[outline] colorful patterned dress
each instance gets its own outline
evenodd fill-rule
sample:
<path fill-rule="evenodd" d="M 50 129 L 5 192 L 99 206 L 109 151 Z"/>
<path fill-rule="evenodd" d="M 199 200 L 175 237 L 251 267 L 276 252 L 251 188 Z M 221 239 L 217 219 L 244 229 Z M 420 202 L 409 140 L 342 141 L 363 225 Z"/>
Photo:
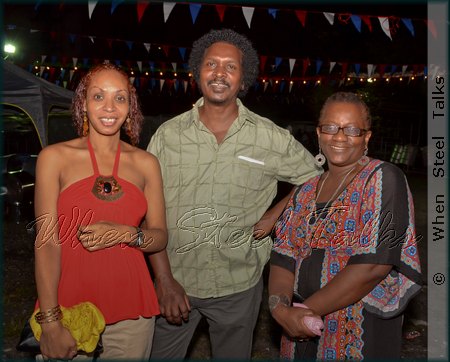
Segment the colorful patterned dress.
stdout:
<path fill-rule="evenodd" d="M 391 264 L 393 268 L 387 277 L 360 301 L 323 317 L 325 328 L 321 336 L 306 342 L 297 342 L 283 335 L 281 345 L 281 357 L 285 359 L 316 358 L 320 360 L 379 358 L 400 357 L 402 318 L 402 313 L 409 300 L 421 290 L 421 275 L 414 221 L 414 210 L 412 198 L 404 173 L 394 165 L 378 160 L 373 160 L 357 174 L 342 193 L 325 209 L 319 210 L 326 205 L 316 205 L 315 198 L 319 175 L 298 187 L 276 225 L 276 235 L 270 263 L 286 268 L 295 274 L 294 294 L 302 300 L 307 298 L 325 285 L 348 264 Z"/>

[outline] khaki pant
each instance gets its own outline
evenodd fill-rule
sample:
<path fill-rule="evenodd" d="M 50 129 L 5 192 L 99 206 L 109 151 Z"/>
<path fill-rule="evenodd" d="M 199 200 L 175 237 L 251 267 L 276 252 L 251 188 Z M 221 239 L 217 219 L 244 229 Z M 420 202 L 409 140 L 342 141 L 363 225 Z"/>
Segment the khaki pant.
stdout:
<path fill-rule="evenodd" d="M 103 351 L 96 360 L 97 361 L 116 359 L 137 360 L 148 360 L 151 352 L 155 321 L 155 317 L 149 318 L 138 317 L 140 319 L 132 320 L 125 320 L 107 326 L 101 336 L 103 347 Z M 93 360 L 93 355 L 80 352 L 72 361 L 82 361 Z M 42 355 L 36 355 L 36 361 L 43 361 Z"/>

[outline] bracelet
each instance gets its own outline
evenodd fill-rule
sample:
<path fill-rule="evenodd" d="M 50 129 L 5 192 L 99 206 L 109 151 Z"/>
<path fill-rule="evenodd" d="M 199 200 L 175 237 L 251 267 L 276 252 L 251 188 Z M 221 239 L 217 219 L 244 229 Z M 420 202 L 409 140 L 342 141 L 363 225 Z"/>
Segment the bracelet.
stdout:
<path fill-rule="evenodd" d="M 139 248 L 143 245 L 144 241 L 144 235 L 142 229 L 139 227 L 135 227 L 136 231 L 137 239 L 129 243 L 129 246 L 137 247 Z"/>
<path fill-rule="evenodd" d="M 38 312 L 35 316 L 35 319 L 38 324 L 48 323 L 60 320 L 63 318 L 63 315 L 59 304 L 55 307 L 50 309 L 43 312 L 42 311 Z"/>
<path fill-rule="evenodd" d="M 275 308 L 280 304 L 287 306 L 291 305 L 290 304 L 290 301 L 288 297 L 287 296 L 283 294 L 284 295 L 270 295 L 268 299 L 268 301 L 270 313 L 272 313 Z"/>

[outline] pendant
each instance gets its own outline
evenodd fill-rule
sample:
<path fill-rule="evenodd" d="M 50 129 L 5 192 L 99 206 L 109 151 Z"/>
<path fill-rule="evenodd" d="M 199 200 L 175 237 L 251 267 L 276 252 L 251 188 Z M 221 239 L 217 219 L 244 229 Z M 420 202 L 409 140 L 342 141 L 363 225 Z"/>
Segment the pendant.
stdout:
<path fill-rule="evenodd" d="M 93 195 L 99 199 L 105 201 L 113 201 L 119 199 L 123 195 L 123 191 L 121 186 L 113 176 L 103 177 L 105 176 L 98 176 L 95 181 L 92 190 Z"/>

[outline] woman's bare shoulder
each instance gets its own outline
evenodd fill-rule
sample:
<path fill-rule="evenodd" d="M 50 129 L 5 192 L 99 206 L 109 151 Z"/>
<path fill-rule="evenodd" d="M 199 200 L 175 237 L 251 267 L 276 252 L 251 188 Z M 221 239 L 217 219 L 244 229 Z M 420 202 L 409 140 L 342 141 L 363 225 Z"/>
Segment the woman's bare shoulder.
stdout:
<path fill-rule="evenodd" d="M 46 146 L 40 152 L 38 158 L 39 159 L 63 160 L 70 161 L 75 155 L 77 150 L 81 150 L 85 148 L 83 140 L 79 138 L 74 139 L 67 141 L 61 142 Z"/>

